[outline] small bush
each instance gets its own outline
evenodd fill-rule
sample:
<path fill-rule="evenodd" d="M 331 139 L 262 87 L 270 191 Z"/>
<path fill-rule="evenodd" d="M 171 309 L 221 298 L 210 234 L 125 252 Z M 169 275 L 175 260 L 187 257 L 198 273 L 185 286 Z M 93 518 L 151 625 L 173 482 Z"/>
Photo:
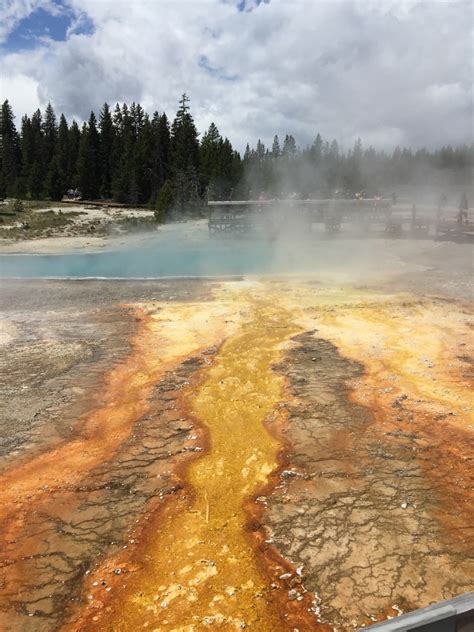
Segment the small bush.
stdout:
<path fill-rule="evenodd" d="M 25 208 L 23 201 L 19 199 L 15 199 L 12 204 L 12 211 L 15 213 L 19 213 L 24 212 Z"/>
<path fill-rule="evenodd" d="M 175 200 L 175 196 L 173 188 L 170 182 L 167 180 L 163 185 L 158 194 L 155 207 L 155 220 L 160 222 L 164 220 L 170 213 L 174 205 Z"/>

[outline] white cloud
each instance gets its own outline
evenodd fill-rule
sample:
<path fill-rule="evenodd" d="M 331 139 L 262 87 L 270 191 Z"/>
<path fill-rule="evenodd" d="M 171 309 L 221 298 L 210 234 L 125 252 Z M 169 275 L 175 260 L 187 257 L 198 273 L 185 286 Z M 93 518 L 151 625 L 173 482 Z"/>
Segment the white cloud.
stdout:
<path fill-rule="evenodd" d="M 380 146 L 397 144 L 431 145 L 472 141 L 470 119 L 472 105 L 470 51 L 472 25 L 471 2 L 411 2 L 397 0 L 326 2 L 315 0 L 274 0 L 265 4 L 247 3 L 251 11 L 238 12 L 236 2 L 213 0 L 133 0 L 69 0 L 76 15 L 87 14 L 96 27 L 93 35 L 70 34 L 66 42 L 51 42 L 41 51 L 26 51 L 3 59 L 9 78 L 38 82 L 40 102 L 51 100 L 58 111 L 85 118 L 91 108 L 97 110 L 104 101 L 140 101 L 150 109 L 166 110 L 171 117 L 183 90 L 190 94 L 192 111 L 202 131 L 213 119 L 223 133 L 240 148 L 260 137 L 269 144 L 274 134 L 294 133 L 300 146 L 308 143 L 320 131 L 325 137 L 343 139 L 346 145 L 359 136 Z"/>
<path fill-rule="evenodd" d="M 0 98 L 1 102 L 8 98 L 10 104 L 16 116 L 16 124 L 19 129 L 22 114 L 27 112 L 31 113 L 37 109 L 41 105 L 38 97 L 37 82 L 33 79 L 25 75 L 19 74 L 12 77 L 2 77 L 0 81 L 1 94 Z"/>

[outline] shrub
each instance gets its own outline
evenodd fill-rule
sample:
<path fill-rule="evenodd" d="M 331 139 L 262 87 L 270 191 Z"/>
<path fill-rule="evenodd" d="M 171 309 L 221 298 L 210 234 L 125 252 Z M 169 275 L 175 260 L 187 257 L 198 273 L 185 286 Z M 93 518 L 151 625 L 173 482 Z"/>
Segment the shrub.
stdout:
<path fill-rule="evenodd" d="M 163 185 L 160 190 L 157 197 L 155 208 L 155 219 L 158 221 L 163 221 L 170 213 L 174 205 L 175 200 L 175 196 L 173 188 L 170 182 L 167 180 Z"/>
<path fill-rule="evenodd" d="M 25 207 L 23 201 L 19 199 L 15 199 L 13 202 L 12 207 L 12 211 L 15 213 L 20 213 L 24 211 Z"/>

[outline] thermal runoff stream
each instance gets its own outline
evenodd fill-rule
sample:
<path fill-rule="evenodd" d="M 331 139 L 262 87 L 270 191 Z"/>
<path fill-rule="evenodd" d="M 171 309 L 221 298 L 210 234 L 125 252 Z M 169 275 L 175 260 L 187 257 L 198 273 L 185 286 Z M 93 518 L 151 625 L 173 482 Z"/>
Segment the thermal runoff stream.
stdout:
<path fill-rule="evenodd" d="M 102 374 L 86 389 L 80 373 L 74 380 L 88 406 L 75 420 L 61 433 L 41 425 L 25 448 L 20 447 L 0 475 L 2 574 L 0 600 L 5 630 L 31 632 L 58 629 L 65 631 L 205 630 L 306 631 L 348 630 L 469 590 L 472 576 L 472 481 L 467 467 L 473 458 L 472 365 L 471 308 L 464 303 L 401 293 L 328 286 L 313 280 L 244 279 L 227 281 L 157 283 L 148 299 L 123 302 L 107 323 L 126 322 L 131 334 L 122 355 L 112 350 Z"/>
<path fill-rule="evenodd" d="M 251 627 L 262 632 L 282 629 L 282 623 L 273 602 L 267 578 L 259 564 L 246 529 L 250 517 L 244 510 L 244 502 L 268 481 L 269 474 L 277 468 L 278 443 L 269 434 L 263 424 L 282 397 L 283 379 L 272 371 L 272 365 L 279 357 L 282 344 L 298 331 L 290 312 L 282 307 L 272 295 L 254 298 L 251 290 L 242 295 L 238 292 L 231 300 L 237 311 L 243 312 L 240 325 L 232 337 L 224 342 L 197 392 L 188 396 L 189 411 L 208 429 L 209 451 L 189 468 L 186 479 L 192 490 L 192 498 L 188 506 L 156 520 L 144 553 L 147 561 L 103 627 L 108 630 L 135 630 L 147 624 L 153 628 L 193 630 L 204 625 L 219 624 L 229 629 Z"/>

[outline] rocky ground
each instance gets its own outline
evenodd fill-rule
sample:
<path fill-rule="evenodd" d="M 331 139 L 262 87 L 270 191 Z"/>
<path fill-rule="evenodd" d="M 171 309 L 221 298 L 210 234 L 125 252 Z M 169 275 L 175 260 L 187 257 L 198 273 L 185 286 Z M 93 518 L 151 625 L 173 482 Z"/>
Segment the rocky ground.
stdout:
<path fill-rule="evenodd" d="M 473 538 L 470 516 L 473 435 L 454 431 L 447 442 L 458 442 L 461 471 L 454 474 L 451 455 L 446 455 L 445 436 L 433 437 L 425 420 L 405 409 L 404 400 L 393 399 L 392 414 L 376 416 L 370 408 L 351 401 L 350 382 L 363 375 L 364 365 L 345 359 L 333 345 L 311 333 L 296 337 L 297 346 L 278 368 L 288 378 L 295 401 L 288 403 L 288 426 L 285 437 L 290 447 L 287 454 L 289 467 L 283 473 L 279 489 L 270 500 L 267 518 L 274 539 L 283 555 L 303 570 L 305 588 L 316 593 L 321 620 L 330 622 L 337 629 L 347 630 L 392 615 L 472 590 L 473 560 L 467 555 Z M 438 509 L 457 524 L 445 530 L 437 517 Z M 444 481 L 444 490 L 439 487 L 440 468 L 453 478 Z M 445 501 L 454 496 L 457 500 L 452 504 Z"/>

